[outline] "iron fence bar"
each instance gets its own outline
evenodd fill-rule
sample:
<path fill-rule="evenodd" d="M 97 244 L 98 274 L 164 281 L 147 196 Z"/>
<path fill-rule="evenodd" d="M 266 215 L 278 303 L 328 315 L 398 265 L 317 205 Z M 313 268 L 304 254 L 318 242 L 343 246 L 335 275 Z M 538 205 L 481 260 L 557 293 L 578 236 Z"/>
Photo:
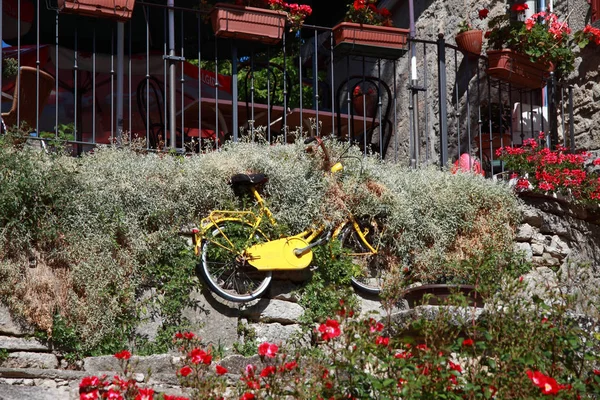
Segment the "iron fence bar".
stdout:
<path fill-rule="evenodd" d="M 114 99 L 114 95 L 115 87 L 114 77 L 115 73 L 114 68 L 114 51 L 115 53 L 114 44 L 114 25 L 111 29 L 111 59 L 110 66 L 111 64 L 110 72 L 110 76 L 111 94 L 110 98 L 111 100 L 110 104 L 111 124 L 111 140 L 113 143 L 116 139 L 115 134 L 115 113 L 114 106 L 115 108 Z"/>
<path fill-rule="evenodd" d="M 149 28 L 150 14 L 150 9 L 148 6 L 144 6 L 144 10 L 146 21 L 146 73 L 145 77 L 146 105 L 146 110 L 145 114 L 146 122 L 145 126 L 146 128 L 146 149 L 150 149 L 151 142 L 150 139 L 150 120 L 149 116 L 150 112 L 149 97 L 149 80 L 150 76 L 149 69 L 149 60 L 150 44 L 149 40 L 150 34 Z M 160 107 L 160 104 L 157 104 L 157 107 Z"/>
<path fill-rule="evenodd" d="M 460 115 L 460 109 L 459 86 L 458 79 L 455 79 L 454 89 L 455 93 L 455 99 L 454 114 L 456 130 L 457 140 L 457 158 L 459 158 L 461 154 L 459 153 L 462 151 L 461 146 L 461 138 Z M 458 65 L 458 51 L 454 49 L 454 76 L 457 77 Z"/>
<path fill-rule="evenodd" d="M 424 67 L 423 80 L 423 87 L 425 88 L 424 92 L 426 106 L 424 110 L 424 128 L 426 148 L 425 149 L 425 160 L 427 164 L 431 158 L 431 154 L 430 147 L 431 147 L 430 140 L 431 127 L 430 126 L 431 123 L 429 117 L 429 106 L 428 108 L 429 101 L 428 78 L 429 72 L 428 68 L 427 45 L 423 42 L 423 63 Z"/>
<path fill-rule="evenodd" d="M 215 39 L 215 47 L 214 51 L 215 55 L 215 68 L 214 72 L 217 79 L 215 79 L 215 132 L 217 133 L 216 138 L 217 146 L 216 144 L 217 150 L 219 147 L 219 138 L 218 134 L 219 130 L 219 123 L 218 112 L 219 114 L 218 105 L 219 90 L 218 69 L 218 41 L 219 40 Z M 234 142 L 237 141 L 237 134 L 234 130 L 233 135 Z M 232 87 L 236 80 L 232 78 Z M 236 95 L 237 93 L 237 85 L 236 87 Z"/>
<path fill-rule="evenodd" d="M 379 126 L 378 130 L 379 136 L 379 158 L 383 160 L 383 134 L 384 128 L 382 128 L 382 94 L 381 89 L 382 91 L 381 78 L 381 59 L 378 59 L 377 65 L 378 75 L 378 86 L 377 90 L 378 94 L 378 102 L 377 106 L 378 112 Z M 365 117 L 367 115 L 365 112 Z M 366 119 L 365 122 L 366 124 Z"/>
<path fill-rule="evenodd" d="M 17 5 L 17 72 L 16 87 L 20 92 L 21 84 L 21 30 L 21 0 L 18 0 Z M 18 131 L 20 132 L 21 123 L 20 120 L 20 110 L 21 96 L 17 95 L 17 113 L 16 118 Z"/>
<path fill-rule="evenodd" d="M 198 135 L 198 152 L 202 152 L 202 118 L 202 106 L 201 108 L 202 101 L 201 86 L 202 82 L 201 75 L 201 38 L 202 40 L 201 33 L 202 32 L 201 25 L 201 16 L 197 12 L 196 16 L 197 20 L 197 28 L 198 36 L 197 40 L 198 50 L 197 57 L 198 55 L 198 69 L 199 67 L 198 75 L 199 73 L 198 80 Z M 218 132 L 215 132 L 215 138 L 218 137 Z M 218 81 L 218 75 L 216 79 Z"/>
<path fill-rule="evenodd" d="M 159 142 L 162 140 L 166 142 L 166 137 L 168 130 L 168 118 L 169 114 L 168 109 L 169 97 L 170 83 L 167 78 L 168 76 L 168 72 L 167 61 L 166 57 L 163 57 L 163 83 L 164 89 L 163 96 L 163 113 L 164 117 L 163 126 L 163 134 L 164 138 L 159 135 L 156 139 L 157 139 L 157 150 L 160 146 Z M 168 54 L 168 9 L 169 7 L 163 9 L 163 56 Z"/>
<path fill-rule="evenodd" d="M 182 152 L 185 152 L 185 129 L 186 129 L 184 112 L 185 106 L 185 84 L 184 63 L 185 61 L 180 61 L 180 70 L 181 76 L 180 80 L 181 94 L 181 146 Z M 183 13 L 184 12 L 180 11 L 180 42 L 181 40 L 180 55 L 183 60 L 185 60 L 184 43 L 184 18 Z M 177 115 L 173 114 L 173 119 L 175 119 Z"/>
<path fill-rule="evenodd" d="M 315 28 L 314 32 L 314 36 L 313 47 L 314 45 L 313 54 L 313 107 L 315 111 L 316 136 L 320 136 L 319 123 L 319 94 L 318 90 L 319 86 L 318 79 L 318 62 L 317 58 L 318 50 L 318 40 L 317 31 Z"/>
<path fill-rule="evenodd" d="M 283 45 L 282 43 L 283 49 L 283 106 L 284 104 L 283 111 L 282 119 L 284 134 L 284 142 L 287 143 L 287 135 L 288 131 L 287 126 L 287 113 L 288 105 L 287 101 L 288 97 L 287 90 L 288 90 L 287 83 L 287 67 L 286 63 L 287 59 L 286 54 L 287 56 L 286 45 L 286 35 L 284 31 L 283 38 Z"/>
<path fill-rule="evenodd" d="M 35 102 L 36 110 L 36 124 L 35 128 L 36 136 L 40 136 L 39 122 L 40 120 L 40 100 L 39 96 L 40 86 L 40 47 L 39 24 L 39 14 L 40 6 L 39 2 L 36 2 L 37 7 L 36 12 L 36 104 Z"/>
<path fill-rule="evenodd" d="M 442 169 L 448 164 L 448 136 L 447 113 L 447 109 L 446 98 L 447 100 L 446 77 L 445 42 L 444 35 L 440 33 L 438 36 L 437 47 L 438 45 L 438 65 L 439 109 L 440 135 L 440 166 Z"/>
<path fill-rule="evenodd" d="M 398 126 L 397 117 L 397 84 L 396 80 L 397 70 L 396 71 L 397 65 L 397 61 L 395 58 L 393 61 L 393 104 L 394 118 L 393 116 L 394 121 L 393 125 L 394 145 L 394 162 L 397 162 L 398 142 L 397 133 L 397 124 Z"/>
<path fill-rule="evenodd" d="M 129 58 L 128 69 L 128 89 L 129 93 L 128 100 L 128 122 L 129 140 L 131 141 L 133 137 L 132 112 L 132 94 L 131 96 L 132 90 L 132 57 L 133 53 L 132 52 L 132 24 L 130 21 L 128 24 L 129 31 L 128 34 L 129 41 L 128 42 L 129 53 L 128 51 Z"/>
<path fill-rule="evenodd" d="M 299 102 L 300 124 L 300 134 L 303 135 L 302 120 L 303 122 L 303 100 L 304 102 L 303 93 L 303 68 L 302 70 L 303 60 L 302 53 L 303 52 L 299 51 L 298 62 L 298 69 L 299 73 L 298 74 L 299 78 L 298 82 L 299 90 Z M 287 113 L 287 110 L 284 110 L 284 113 Z"/>
<path fill-rule="evenodd" d="M 92 34 L 92 141 L 95 145 L 96 141 L 96 24 L 94 21 L 94 26 Z"/>
<path fill-rule="evenodd" d="M 55 124 L 54 128 L 55 132 L 55 139 L 59 138 L 58 137 L 59 109 L 59 95 L 58 97 L 59 89 L 59 80 L 55 78 Z M 58 72 L 60 67 L 59 64 L 58 50 L 59 48 L 59 14 L 57 9 L 55 20 L 55 68 Z"/>
<path fill-rule="evenodd" d="M 329 49 L 330 71 L 331 71 L 330 80 L 330 105 L 332 121 L 332 131 L 335 138 L 342 133 L 338 131 L 338 126 L 335 119 L 335 108 L 334 104 L 337 103 L 335 93 L 335 85 L 334 62 L 334 52 L 333 54 L 334 44 L 333 35 L 330 29 L 329 39 L 330 43 Z"/>
<path fill-rule="evenodd" d="M 551 83 L 550 90 L 551 93 L 549 105 L 549 125 L 551 133 L 551 148 L 555 149 L 558 142 L 558 129 L 556 107 L 556 98 L 557 94 L 556 87 L 556 81 L 555 77 L 554 72 L 550 72 L 550 79 Z"/>
<path fill-rule="evenodd" d="M 172 7 L 174 4 L 174 0 L 168 0 L 167 5 L 169 6 L 168 10 L 169 48 L 169 105 L 168 119 L 170 135 L 169 136 L 169 147 L 172 149 L 176 149 L 176 80 L 175 47 L 175 11 Z"/>
<path fill-rule="evenodd" d="M 79 70 L 78 59 L 79 55 L 78 48 L 78 31 L 79 30 L 75 29 L 74 36 L 74 64 L 73 68 L 74 74 L 74 137 L 76 141 L 81 141 L 80 132 L 78 125 L 78 110 L 78 100 Z M 81 151 L 81 145 L 76 145 L 76 154 L 79 155 Z"/>
<path fill-rule="evenodd" d="M 4 72 L 3 69 L 3 64 L 2 60 L 4 59 L 3 51 L 3 47 L 1 44 L 3 42 L 3 38 L 2 29 L 0 29 L 0 104 L 1 104 L 2 99 L 2 95 L 1 90 L 3 86 L 3 79 L 2 77 Z M 0 0 L 0 15 L 4 15 L 3 12 L 3 0 Z M 0 127 L 0 131 L 2 131 L 4 127 Z M 4 122 L 0 122 L 1 125 Z"/>
<path fill-rule="evenodd" d="M 470 83 L 468 80 L 466 83 L 466 91 L 465 89 L 466 97 L 466 107 L 467 127 L 466 125 L 467 133 L 467 152 L 469 155 L 469 169 L 472 170 L 474 166 L 474 161 L 471 155 L 472 138 L 471 137 L 471 123 L 470 94 L 469 96 L 470 90 Z M 463 54 L 463 60 L 466 59 L 467 71 L 470 71 L 470 59 L 467 54 Z"/>

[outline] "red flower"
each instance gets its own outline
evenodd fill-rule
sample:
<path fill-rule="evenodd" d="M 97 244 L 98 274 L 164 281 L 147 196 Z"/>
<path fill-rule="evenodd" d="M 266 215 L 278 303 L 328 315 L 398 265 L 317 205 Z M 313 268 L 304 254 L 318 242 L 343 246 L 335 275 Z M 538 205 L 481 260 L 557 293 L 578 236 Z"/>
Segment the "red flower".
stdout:
<path fill-rule="evenodd" d="M 182 377 L 186 377 L 189 375 L 193 372 L 192 368 L 186 365 L 186 366 L 183 367 L 178 371 L 180 375 L 184 376 Z"/>
<path fill-rule="evenodd" d="M 139 390 L 139 394 L 135 397 L 135 400 L 153 400 L 154 390 L 150 388 L 143 388 Z"/>
<path fill-rule="evenodd" d="M 366 6 L 366 1 L 364 0 L 355 0 L 353 4 L 354 9 L 358 11 L 364 9 Z"/>
<path fill-rule="evenodd" d="M 511 6 L 511 10 L 514 12 L 519 12 L 517 13 L 523 12 L 529 8 L 527 4 L 525 3 L 516 3 Z"/>
<path fill-rule="evenodd" d="M 380 332 L 383 330 L 384 326 L 381 322 L 377 322 L 375 325 L 371 325 L 370 330 L 371 333 L 378 331 L 376 332 Z"/>
<path fill-rule="evenodd" d="M 271 365 L 268 365 L 270 366 L 266 366 L 260 373 L 260 376 L 264 378 L 274 374 L 276 373 L 276 367 Z"/>
<path fill-rule="evenodd" d="M 195 335 L 193 332 L 185 332 L 183 335 L 185 339 L 191 340 L 192 339 L 196 336 Z"/>
<path fill-rule="evenodd" d="M 206 365 L 209 365 L 212 361 L 212 356 L 204 351 L 200 349 L 196 348 L 194 348 L 189 354 L 188 356 L 193 364 L 197 364 L 202 363 Z"/>
<path fill-rule="evenodd" d="M 470 347 L 474 345 L 474 341 L 472 339 L 468 338 L 469 339 L 464 339 L 461 346 Z"/>
<path fill-rule="evenodd" d="M 339 325 L 339 322 L 335 320 L 327 319 L 325 323 L 319 326 L 318 330 L 322 335 L 322 339 L 327 341 L 334 338 L 339 336 L 341 332 Z"/>
<path fill-rule="evenodd" d="M 543 394 L 557 394 L 561 390 L 570 388 L 567 386 L 559 385 L 554 378 L 548 376 L 539 371 L 535 371 L 527 370 L 526 373 L 533 383 L 541 389 Z"/>
<path fill-rule="evenodd" d="M 164 400 L 190 400 L 186 397 L 181 397 L 173 395 L 170 395 L 164 394 Z"/>
<path fill-rule="evenodd" d="M 183 339 L 184 335 L 183 337 L 183 333 L 179 332 L 178 331 L 175 335 L 175 338 L 178 339 Z"/>
<path fill-rule="evenodd" d="M 285 369 L 289 371 L 297 367 L 297 363 L 296 361 L 293 361 L 286 363 L 284 366 Z"/>
<path fill-rule="evenodd" d="M 98 389 L 93 389 L 95 390 L 85 393 L 80 393 L 80 400 L 95 400 L 99 399 L 99 393 Z"/>
<path fill-rule="evenodd" d="M 114 357 L 116 357 L 118 359 L 127 360 L 131 358 L 131 354 L 129 351 L 125 350 L 115 354 Z"/>
<path fill-rule="evenodd" d="M 89 376 L 82 378 L 82 379 L 79 386 L 80 388 L 95 387 L 99 385 L 100 381 L 98 377 L 96 376 Z"/>
<path fill-rule="evenodd" d="M 228 370 L 220 365 L 216 365 L 215 370 L 216 368 L 216 372 L 218 375 L 222 375 L 228 372 Z"/>
<path fill-rule="evenodd" d="M 596 166 L 600 165 L 600 157 L 598 158 L 597 158 L 593 161 L 593 165 Z"/>
<path fill-rule="evenodd" d="M 111 389 L 103 395 L 104 398 L 110 400 L 123 400 L 122 394 L 113 389 Z"/>
<path fill-rule="evenodd" d="M 379 345 L 387 346 L 389 343 L 389 339 L 388 337 L 378 336 L 376 339 L 376 344 Z"/>
<path fill-rule="evenodd" d="M 270 343 L 266 342 L 264 342 L 259 345 L 258 350 L 258 354 L 262 357 L 274 358 L 275 357 L 278 350 L 278 346 L 275 344 Z"/>
<path fill-rule="evenodd" d="M 425 351 L 429 351 L 430 350 L 426 344 L 420 344 L 415 347 L 419 350 Z"/>
<path fill-rule="evenodd" d="M 489 10 L 485 8 L 484 8 L 480 10 L 479 9 L 478 17 L 479 15 L 479 19 L 483 20 L 484 19 L 488 16 L 489 12 Z"/>
<path fill-rule="evenodd" d="M 248 393 L 244 393 L 240 398 L 240 400 L 251 400 L 255 399 L 255 398 L 254 394 L 250 393 L 246 392 Z"/>
<path fill-rule="evenodd" d="M 453 361 L 448 361 L 448 364 L 451 370 L 458 371 L 456 372 L 462 373 L 462 369 L 460 365 L 452 362 Z"/>

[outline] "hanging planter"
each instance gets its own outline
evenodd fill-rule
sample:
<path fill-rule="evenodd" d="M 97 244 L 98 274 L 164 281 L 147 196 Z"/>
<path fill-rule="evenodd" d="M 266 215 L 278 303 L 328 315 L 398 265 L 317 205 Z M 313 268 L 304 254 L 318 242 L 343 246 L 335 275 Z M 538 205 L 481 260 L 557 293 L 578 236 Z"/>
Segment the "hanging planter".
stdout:
<path fill-rule="evenodd" d="M 395 59 L 399 57 L 405 53 L 407 49 L 407 41 L 410 30 L 394 27 L 369 25 L 350 22 L 342 22 L 333 27 L 333 33 L 336 51 L 340 51 L 344 53 L 361 55 L 380 58 Z"/>
<path fill-rule="evenodd" d="M 468 305 L 480 308 L 484 308 L 484 303 L 482 297 L 477 291 L 474 285 L 459 284 L 455 285 L 447 284 L 424 284 L 426 285 L 417 286 L 404 290 L 403 298 L 408 302 L 410 308 L 425 304 L 426 305 L 446 305 L 447 301 L 454 295 L 459 294 L 464 295 L 467 301 Z"/>
<path fill-rule="evenodd" d="M 512 86 L 519 88 L 538 89 L 544 87 L 549 76 L 551 69 L 547 64 L 531 62 L 528 56 L 513 51 L 509 49 L 491 50 L 487 52 L 488 58 L 488 68 L 485 72 L 490 76 L 512 84 Z"/>
<path fill-rule="evenodd" d="M 455 38 L 457 45 L 460 49 L 467 52 L 471 55 L 479 56 L 481 54 L 483 39 L 483 31 L 479 30 L 470 30 L 457 34 Z"/>
<path fill-rule="evenodd" d="M 130 20 L 135 4 L 135 0 L 58 0 L 58 8 L 61 13 L 78 14 L 78 15 L 111 19 L 124 22 Z"/>
<path fill-rule="evenodd" d="M 287 17 L 287 13 L 281 11 L 223 3 L 216 3 L 210 12 L 211 22 L 216 37 L 225 38 L 231 38 L 255 41 L 267 44 L 276 44 L 280 42 L 283 36 Z"/>

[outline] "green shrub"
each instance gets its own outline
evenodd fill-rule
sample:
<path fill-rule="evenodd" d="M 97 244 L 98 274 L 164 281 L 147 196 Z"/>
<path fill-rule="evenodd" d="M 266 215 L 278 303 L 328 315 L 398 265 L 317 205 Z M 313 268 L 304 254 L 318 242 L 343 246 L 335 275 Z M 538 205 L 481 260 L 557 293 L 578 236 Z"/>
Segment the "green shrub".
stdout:
<path fill-rule="evenodd" d="M 337 224 L 345 219 L 348 210 L 357 216 L 377 216 L 385 220 L 384 244 L 392 252 L 389 260 L 415 268 L 426 264 L 442 270 L 447 260 L 466 258 L 462 240 L 475 234 L 494 237 L 500 249 L 508 249 L 517 215 L 517 201 L 506 186 L 465 174 L 454 175 L 434 169 L 412 170 L 371 157 L 363 158 L 359 150 L 340 143 L 332 144 L 332 160 L 342 159 L 346 169 L 338 176 L 323 175 L 320 158 L 306 153 L 301 141 L 294 144 L 268 146 L 255 143 L 226 144 L 221 151 L 186 157 L 161 154 L 141 154 L 133 148 L 101 147 L 78 158 L 17 149 L 7 143 L 0 147 L 0 297 L 15 311 L 51 336 L 56 314 L 81 340 L 80 354 L 110 351 L 130 339 L 137 321 L 141 318 L 139 296 L 148 286 L 156 287 L 165 320 L 170 322 L 170 330 L 189 327 L 177 314 L 179 305 L 185 304 L 186 291 L 198 284 L 192 275 L 195 259 L 185 252 L 185 239 L 179 235 L 180 228 L 196 222 L 211 209 L 232 207 L 239 203 L 227 181 L 235 173 L 261 172 L 269 176 L 264 194 L 277 220 L 290 232 L 298 232 L 313 223 Z M 168 328 L 160 336 L 157 348 L 164 348 L 171 332 Z"/>

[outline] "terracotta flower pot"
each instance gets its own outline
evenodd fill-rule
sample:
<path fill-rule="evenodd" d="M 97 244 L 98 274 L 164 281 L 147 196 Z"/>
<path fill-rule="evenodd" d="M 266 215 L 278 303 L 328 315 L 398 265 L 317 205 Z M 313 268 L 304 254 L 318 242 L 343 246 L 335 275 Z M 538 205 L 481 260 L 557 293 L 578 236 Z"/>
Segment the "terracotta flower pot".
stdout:
<path fill-rule="evenodd" d="M 126 21 L 130 20 L 135 4 L 135 0 L 58 0 L 58 8 L 60 12 L 102 18 L 106 18 L 121 21 Z"/>
<path fill-rule="evenodd" d="M 227 38 L 231 38 L 256 41 L 267 44 L 276 44 L 280 42 L 283 36 L 287 16 L 286 12 L 260 8 L 242 6 L 226 3 L 216 3 L 210 12 L 211 22 L 216 37 Z"/>
<path fill-rule="evenodd" d="M 469 30 L 456 35 L 455 40 L 459 48 L 473 55 L 479 56 L 481 54 L 483 38 L 483 31 L 479 30 Z"/>
<path fill-rule="evenodd" d="M 481 308 L 484 306 L 483 300 L 473 285 L 431 284 L 426 284 L 405 290 L 403 296 L 407 301 L 411 308 L 424 304 L 425 295 L 430 294 L 431 296 L 426 304 L 431 305 L 444 305 L 446 300 L 454 294 L 459 293 L 464 295 L 467 299 L 469 305 Z"/>
<path fill-rule="evenodd" d="M 490 76 L 509 83 L 516 88 L 521 88 L 538 89 L 544 87 L 549 76 L 552 66 L 547 64 L 531 62 L 528 56 L 513 51 L 509 49 L 491 50 L 487 52 L 488 58 L 488 66 L 486 73 Z"/>
<path fill-rule="evenodd" d="M 342 22 L 333 27 L 333 33 L 336 49 L 349 53 L 382 58 L 397 58 L 406 52 L 407 48 L 407 42 L 409 31 L 405 29 L 383 26 L 368 25 L 349 22 Z"/>

